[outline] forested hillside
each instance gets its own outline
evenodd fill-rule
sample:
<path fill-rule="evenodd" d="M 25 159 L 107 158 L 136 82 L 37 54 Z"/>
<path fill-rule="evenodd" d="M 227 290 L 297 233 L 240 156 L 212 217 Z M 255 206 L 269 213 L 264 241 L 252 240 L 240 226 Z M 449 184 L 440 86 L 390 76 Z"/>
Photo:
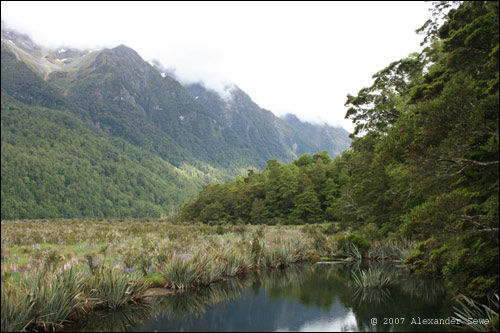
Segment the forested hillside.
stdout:
<path fill-rule="evenodd" d="M 209 181 L 217 181 L 217 174 L 210 175 L 193 174 L 194 170 L 176 168 L 162 159 L 119 138 L 110 138 L 90 125 L 83 122 L 70 112 L 23 104 L 2 93 L 2 143 L 1 148 L 2 198 L 2 219 L 24 218 L 128 216 L 160 216 L 168 213 L 167 208 L 174 209 L 176 204 L 190 198 L 200 186 Z"/>
<path fill-rule="evenodd" d="M 350 151 L 345 152 L 332 162 L 325 154 L 306 155 L 286 166 L 272 159 L 263 173 L 252 173 L 229 184 L 205 187 L 196 200 L 183 207 L 183 218 L 214 223 L 220 221 L 260 223 L 276 222 L 291 223 L 326 221 L 339 221 L 344 228 L 359 229 L 369 228 L 385 238 L 406 237 L 420 242 L 415 253 L 406 260 L 416 274 L 444 275 L 457 282 L 463 292 L 484 300 L 487 295 L 498 291 L 499 217 L 499 78 L 498 55 L 499 2 L 464 2 L 445 15 L 449 2 L 438 2 L 435 7 L 433 20 L 429 20 L 421 29 L 425 34 L 426 47 L 423 51 L 394 62 L 374 75 L 373 85 L 347 97 L 347 116 L 356 126 Z"/>
<path fill-rule="evenodd" d="M 274 122 L 279 119 L 269 111 L 261 110 L 242 90 L 225 102 L 223 107 L 239 105 L 236 117 L 229 119 L 216 108 L 198 100 L 172 76 L 164 75 L 130 48 L 123 45 L 104 50 L 46 49 L 33 43 L 28 36 L 5 29 L 2 22 L 1 67 L 2 111 L 2 219 L 24 218 L 141 216 L 158 217 L 171 213 L 198 192 L 203 184 L 223 182 L 243 174 L 250 168 L 261 170 L 269 157 L 285 162 L 292 161 L 297 155 L 289 148 L 297 139 L 298 133 L 281 122 L 278 127 Z M 220 102 L 220 96 L 205 89 L 206 95 Z M 319 148 L 311 146 L 304 146 L 298 141 L 301 148 L 313 153 Z M 344 140 L 342 148 L 348 148 Z M 339 129 L 345 137 L 345 130 Z"/>
<path fill-rule="evenodd" d="M 176 140 L 148 120 L 148 116 L 137 103 L 125 103 L 114 95 L 104 98 L 102 94 L 111 94 L 119 88 L 122 94 L 129 94 L 122 84 L 134 84 L 132 79 L 121 81 L 119 75 L 131 74 L 118 69 L 125 66 L 131 71 L 135 67 L 131 65 L 120 64 L 119 61 L 135 61 L 142 65 L 140 58 L 131 50 L 124 47 L 126 54 L 104 54 L 84 64 L 79 71 L 53 72 L 50 76 L 58 77 L 47 82 L 26 63 L 16 57 L 2 39 L 2 219 L 66 217 L 148 216 L 157 217 L 170 213 L 199 190 L 204 183 L 224 181 L 241 173 L 240 169 L 252 164 L 255 154 L 246 157 L 245 148 L 240 149 L 237 142 L 232 146 L 211 128 L 212 121 L 205 121 L 195 129 L 175 128 L 181 139 Z M 173 96 L 164 103 L 169 107 L 179 107 L 184 112 L 204 112 L 201 106 L 188 107 L 194 103 L 186 92 L 182 102 L 182 88 L 174 81 L 170 88 L 161 83 L 158 89 L 174 89 Z M 206 151 L 217 147 L 226 147 L 217 156 Z M 210 138 L 215 141 L 206 149 L 202 144 Z M 186 125 L 198 122 L 202 116 L 195 115 L 192 123 L 186 120 Z M 155 71 L 151 70 L 154 79 L 162 79 Z M 152 113 L 161 107 L 151 107 Z M 174 113 L 172 117 L 179 121 L 178 115 Z M 188 103 L 184 107 L 175 103 Z M 181 90 L 177 97 L 175 89 Z M 98 75 L 92 71 L 102 71 Z"/>

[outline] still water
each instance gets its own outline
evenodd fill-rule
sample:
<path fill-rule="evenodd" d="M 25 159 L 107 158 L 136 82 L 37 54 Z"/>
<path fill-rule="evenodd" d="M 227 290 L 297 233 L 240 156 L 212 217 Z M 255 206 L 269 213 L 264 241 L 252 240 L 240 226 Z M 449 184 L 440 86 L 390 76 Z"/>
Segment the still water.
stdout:
<path fill-rule="evenodd" d="M 457 330 L 454 326 L 437 324 L 423 325 L 424 320 L 445 320 L 453 314 L 451 296 L 439 281 L 419 279 L 407 274 L 402 268 L 390 263 L 375 263 L 363 264 L 355 263 L 299 265 L 281 270 L 265 270 L 249 274 L 243 278 L 233 278 L 208 287 L 168 296 L 151 298 L 149 307 L 128 307 L 122 310 L 100 314 L 65 328 L 74 331 L 284 331 L 446 331 Z M 359 290 L 353 282 L 352 273 L 369 267 L 377 266 L 389 271 L 395 281 L 389 288 L 380 290 Z"/>

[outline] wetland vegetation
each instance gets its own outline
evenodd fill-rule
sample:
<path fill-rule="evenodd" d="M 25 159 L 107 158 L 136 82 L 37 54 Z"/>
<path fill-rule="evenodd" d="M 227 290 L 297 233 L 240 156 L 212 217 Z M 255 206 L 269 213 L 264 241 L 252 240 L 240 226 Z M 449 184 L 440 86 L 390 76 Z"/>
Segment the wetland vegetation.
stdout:
<path fill-rule="evenodd" d="M 159 287 L 181 290 L 204 286 L 260 268 L 285 268 L 295 263 L 325 260 L 335 255 L 339 258 L 348 258 L 351 249 L 358 249 L 354 239 L 365 239 L 349 232 L 329 233 L 336 225 L 326 224 L 296 226 L 208 225 L 204 224 L 174 223 L 159 219 L 113 219 L 109 220 L 85 219 L 80 220 L 61 219 L 47 220 L 2 221 L 2 331 L 29 329 L 51 329 L 59 327 L 66 321 L 97 309 L 116 309 L 130 303 L 137 303 L 144 300 L 144 293 L 148 287 Z M 370 253 L 375 253 L 381 245 L 375 245 Z M 393 246 L 402 245 L 397 239 Z"/>
<path fill-rule="evenodd" d="M 72 330 L 105 329 L 114 330 L 147 329 L 148 325 L 161 325 L 157 329 L 179 329 L 186 324 L 186 318 L 203 318 L 207 312 L 212 313 L 211 307 L 233 301 L 246 302 L 249 288 L 256 293 L 261 289 L 271 299 L 281 302 L 285 299 L 294 298 L 307 308 L 312 305 L 328 312 L 340 291 L 343 295 L 341 303 L 348 313 L 352 303 L 365 304 L 361 308 L 376 304 L 395 309 L 405 298 L 432 305 L 442 295 L 446 295 L 446 310 L 442 307 L 440 314 L 452 315 L 452 288 L 445 286 L 441 280 L 431 280 L 415 277 L 400 265 L 407 254 L 415 250 L 415 242 L 399 239 L 387 240 L 384 246 L 370 238 L 370 230 L 333 232 L 338 226 L 333 223 L 285 226 L 214 225 L 172 222 L 164 219 L 122 219 L 77 219 L 2 221 L 2 331 L 67 329 Z M 169 296 L 154 296 L 159 287 L 170 291 Z M 160 324 L 151 319 L 159 315 L 169 319 Z M 367 243 L 366 249 L 359 250 L 360 243 Z M 369 265 L 360 261 L 361 257 L 368 259 Z M 355 325 L 368 325 L 365 319 Z M 283 326 L 285 322 L 270 321 L 275 324 Z M 216 325 L 209 329 L 224 328 Z M 325 262 L 321 266 L 312 262 Z M 305 321 L 292 325 L 303 325 Z M 364 329 L 369 326 L 355 326 Z"/>
<path fill-rule="evenodd" d="M 156 177 L 131 175 L 109 165 L 111 156 L 128 156 L 156 170 L 159 164 L 139 153 L 154 140 L 146 135 L 152 127 L 143 127 L 137 141 L 147 144 L 131 149 L 121 139 L 113 140 L 120 148 L 95 143 L 85 149 L 92 131 L 60 112 L 49 132 L 38 118 L 51 113 L 50 109 L 23 104 L 3 90 L 16 91 L 17 81 L 2 79 L 2 215 L 1 232 L 1 330 L 8 331 L 61 329 L 71 321 L 100 315 L 96 311 L 110 311 L 110 327 L 122 330 L 137 326 L 134 316 L 155 314 L 149 294 L 152 288 L 162 288 L 173 294 L 159 301 L 169 319 L 211 313 L 214 328 L 223 320 L 211 306 L 235 305 L 251 289 L 258 295 L 263 287 L 270 299 L 298 299 L 302 305 L 332 308 L 337 299 L 356 322 L 341 322 L 341 326 L 305 326 L 320 329 L 353 327 L 357 330 L 374 330 L 368 318 L 396 318 L 397 310 L 419 319 L 432 309 L 468 330 L 498 331 L 499 242 L 499 88 L 498 53 L 499 1 L 434 2 L 433 17 L 418 30 L 425 35 L 422 51 L 388 65 L 373 76 L 373 84 L 346 98 L 347 114 L 354 124 L 351 149 L 333 159 L 325 152 L 306 154 L 289 164 L 270 158 L 262 171 L 252 170 L 230 182 L 204 185 L 200 193 L 169 218 L 103 218 L 109 216 L 164 216 L 167 198 L 185 199 L 187 192 L 175 191 L 188 183 L 175 176 Z M 79 136 L 76 144 L 86 170 L 79 175 L 97 175 L 120 185 L 120 195 L 110 186 L 91 191 L 94 183 L 79 178 L 76 190 L 68 191 L 73 165 L 58 169 L 63 175 L 51 176 L 53 161 L 67 155 L 64 145 L 47 133 L 66 133 L 67 139 Z M 204 162 L 215 161 L 220 165 L 239 156 L 237 167 L 247 166 L 253 155 L 239 155 L 228 147 L 231 140 L 185 140 L 183 147 L 194 141 L 193 155 L 207 146 Z M 2 48 L 2 78 L 27 73 L 16 69 L 21 64 Z M 416 327 L 394 322 L 374 329 L 412 330 Z M 84 216 L 95 218 L 21 220 L 17 218 Z M 302 325 L 286 326 L 280 324 L 259 329 L 299 330 Z M 172 328 L 211 329 L 199 321 L 199 326 L 168 326 Z M 155 147 L 164 156 L 177 146 Z M 93 76 L 90 81 L 99 89 L 103 83 Z M 107 146 L 112 153 L 93 154 Z M 310 272 L 307 264 L 323 261 Z M 393 266 L 375 265 L 379 262 L 398 262 Z M 296 274 L 296 264 L 305 264 L 302 272 Z M 113 201 L 101 199 L 111 190 Z M 158 329 L 151 322 L 141 329 Z M 23 92 L 30 92 L 28 84 L 22 84 Z M 368 260 L 372 264 L 364 267 L 359 262 Z M 45 83 L 29 74 L 43 88 Z M 95 110 L 109 110 L 105 103 Z M 121 104 L 113 104 L 118 116 Z M 131 304 L 143 310 L 129 311 Z M 181 99 L 194 103 L 185 93 Z M 74 203 L 85 202 L 77 211 Z M 197 164 L 209 174 L 210 168 Z M 326 264 L 337 259 L 341 264 Z M 212 124 L 199 119 L 200 125 Z M 311 283 L 319 289 L 307 289 Z M 174 124 L 165 117 L 164 124 Z"/>

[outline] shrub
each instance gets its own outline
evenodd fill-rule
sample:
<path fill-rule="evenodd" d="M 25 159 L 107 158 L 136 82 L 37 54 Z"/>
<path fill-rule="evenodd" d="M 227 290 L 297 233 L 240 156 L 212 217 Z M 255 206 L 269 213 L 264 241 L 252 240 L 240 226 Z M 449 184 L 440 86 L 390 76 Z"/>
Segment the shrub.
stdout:
<path fill-rule="evenodd" d="M 355 233 L 350 233 L 352 234 L 342 236 L 338 241 L 338 248 L 348 255 L 355 258 L 361 259 L 363 252 L 367 252 L 370 246 L 370 244 L 361 236 Z"/>

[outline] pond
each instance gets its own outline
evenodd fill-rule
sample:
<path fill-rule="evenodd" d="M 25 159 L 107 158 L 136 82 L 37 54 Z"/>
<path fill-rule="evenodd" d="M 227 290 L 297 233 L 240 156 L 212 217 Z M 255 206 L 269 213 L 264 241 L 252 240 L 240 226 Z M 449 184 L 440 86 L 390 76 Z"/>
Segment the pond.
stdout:
<path fill-rule="evenodd" d="M 81 323 L 76 323 L 64 329 L 70 331 L 286 331 L 451 331 L 457 329 L 446 322 L 454 312 L 452 297 L 440 281 L 417 278 L 406 273 L 404 269 L 391 263 L 367 263 L 354 262 L 331 264 L 305 264 L 278 270 L 263 270 L 251 273 L 241 278 L 232 278 L 207 287 L 167 296 L 149 298 L 150 307 L 130 306 L 118 311 L 97 314 Z M 353 282 L 352 274 L 376 266 L 391 274 L 394 281 L 387 289 L 359 289 Z M 424 325 L 425 321 L 433 323 Z"/>

